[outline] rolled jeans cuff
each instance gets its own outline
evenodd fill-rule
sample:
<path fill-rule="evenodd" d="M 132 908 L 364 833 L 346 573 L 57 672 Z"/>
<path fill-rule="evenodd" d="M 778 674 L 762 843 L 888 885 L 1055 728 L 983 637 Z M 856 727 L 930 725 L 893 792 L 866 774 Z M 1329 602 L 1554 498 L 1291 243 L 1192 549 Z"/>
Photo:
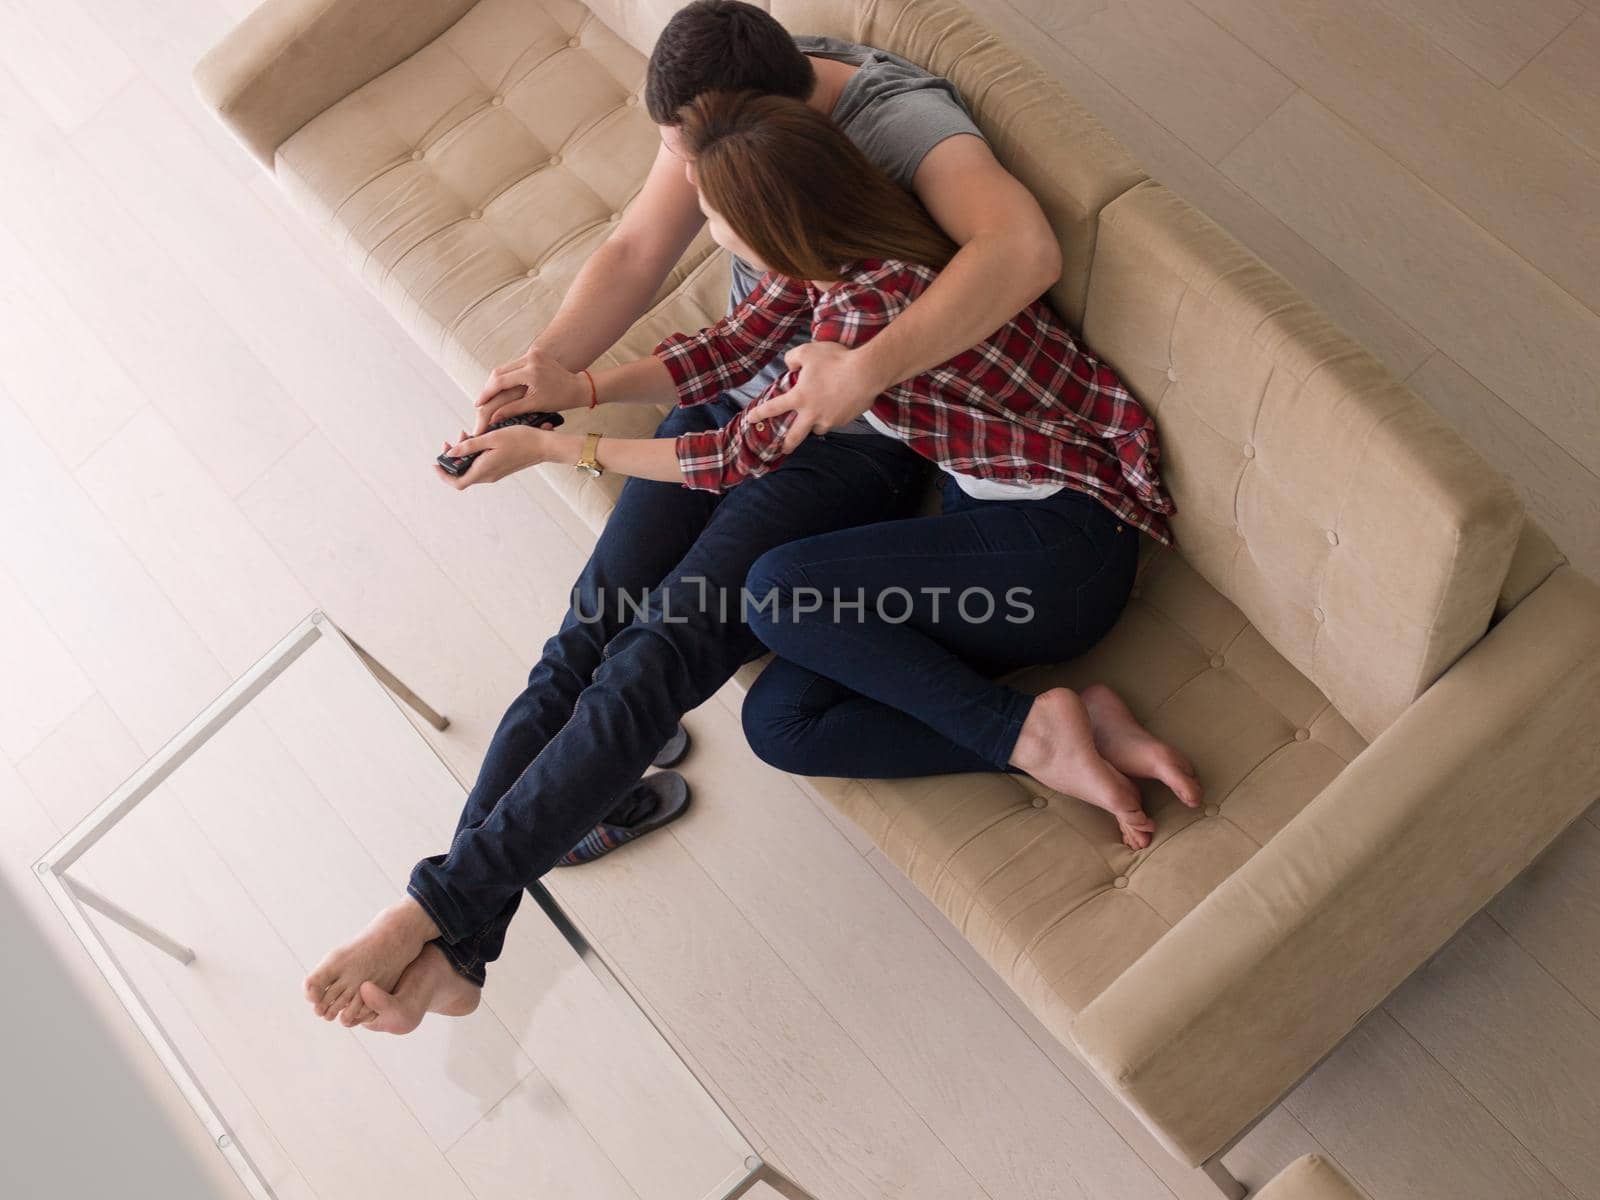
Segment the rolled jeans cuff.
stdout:
<path fill-rule="evenodd" d="M 479 930 L 470 926 L 455 901 L 436 880 L 437 863 L 435 859 L 424 859 L 417 863 L 412 872 L 407 887 L 407 892 L 423 909 L 439 930 L 439 941 L 452 945 L 470 941 Z"/>
<path fill-rule="evenodd" d="M 453 945 L 441 939 L 435 939 L 433 944 L 437 945 L 457 974 L 479 987 L 485 986 L 486 978 L 486 965 L 473 948 L 469 949 L 469 944 Z M 476 946 L 475 940 L 470 945 Z"/>
<path fill-rule="evenodd" d="M 1010 764 L 1020 732 L 1035 699 L 1033 695 L 1004 687 L 1005 699 L 995 718 L 994 732 L 987 738 L 987 747 L 979 751 L 988 759 L 997 771 L 1012 771 Z"/>

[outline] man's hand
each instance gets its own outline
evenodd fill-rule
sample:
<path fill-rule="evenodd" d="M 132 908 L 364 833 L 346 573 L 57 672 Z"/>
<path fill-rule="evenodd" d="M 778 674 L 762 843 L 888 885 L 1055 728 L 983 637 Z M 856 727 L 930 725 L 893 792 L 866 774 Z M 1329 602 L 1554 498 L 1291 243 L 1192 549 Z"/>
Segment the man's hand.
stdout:
<path fill-rule="evenodd" d="M 880 379 L 865 348 L 850 349 L 833 342 L 808 342 L 785 353 L 785 364 L 798 374 L 793 388 L 748 410 L 751 420 L 766 420 L 791 411 L 796 415 L 783 441 L 786 452 L 794 452 L 812 432 L 819 434 L 847 425 L 867 411 L 879 394 L 893 384 Z"/>
<path fill-rule="evenodd" d="M 576 373 L 569 371 L 546 352 L 535 346 L 517 359 L 496 368 L 491 374 L 475 404 L 478 413 L 475 434 L 482 434 L 494 424 L 521 413 L 540 411 L 559 411 L 581 407 L 590 403 L 589 387 Z"/>
<path fill-rule="evenodd" d="M 444 442 L 444 453 L 454 457 L 479 454 L 465 474 L 454 478 L 435 464 L 435 472 L 445 483 L 459 491 L 478 484 L 497 481 L 526 467 L 553 459 L 557 452 L 557 436 L 547 429 L 524 426 L 511 426 L 484 434 L 469 436 L 463 430 L 456 443 Z"/>

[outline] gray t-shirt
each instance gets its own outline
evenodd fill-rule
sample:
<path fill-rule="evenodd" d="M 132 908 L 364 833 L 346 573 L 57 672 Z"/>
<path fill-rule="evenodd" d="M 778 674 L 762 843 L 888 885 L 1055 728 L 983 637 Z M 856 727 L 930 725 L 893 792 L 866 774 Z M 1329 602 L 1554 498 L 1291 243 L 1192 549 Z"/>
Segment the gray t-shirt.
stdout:
<path fill-rule="evenodd" d="M 888 52 L 823 36 L 796 36 L 794 41 L 803 54 L 850 63 L 859 67 L 844 85 L 831 117 L 868 158 L 908 190 L 918 167 L 932 147 L 956 134 L 981 135 L 952 83 Z M 783 352 L 810 339 L 809 330 L 801 331 L 758 374 L 742 386 L 726 394 L 742 407 L 751 403 L 784 373 Z M 761 274 L 737 256 L 732 256 L 731 312 L 755 286 Z M 840 431 L 877 435 L 859 419 Z"/>

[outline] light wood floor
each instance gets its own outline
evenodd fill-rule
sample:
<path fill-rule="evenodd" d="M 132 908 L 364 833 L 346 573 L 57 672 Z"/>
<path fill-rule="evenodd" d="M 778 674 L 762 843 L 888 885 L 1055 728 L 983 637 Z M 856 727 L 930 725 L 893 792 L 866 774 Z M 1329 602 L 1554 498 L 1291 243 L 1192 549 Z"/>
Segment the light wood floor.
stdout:
<path fill-rule="evenodd" d="M 0 520 L 0 871 L 37 905 L 28 862 L 316 603 L 456 718 L 440 749 L 469 773 L 583 558 L 581 529 L 536 479 L 458 497 L 427 478 L 425 457 L 460 422 L 464 401 L 191 100 L 188 68 L 249 6 L 243 0 L 0 0 Z M 1078 95 L 1150 168 L 1285 273 L 1418 389 L 1515 482 L 1573 562 L 1600 574 L 1600 0 L 979 0 L 981 12 Z M 560 895 L 615 957 L 754 1140 L 825 1199 L 1021 1200 L 1204 1197 L 1204 1186 L 1171 1164 L 860 836 L 746 753 L 724 696 L 690 719 L 703 764 L 696 812 L 663 838 L 559 880 Z M 1600 829 L 1592 812 L 1229 1156 L 1240 1177 L 1257 1184 L 1299 1152 L 1322 1148 L 1381 1200 L 1600 1195 Z M 443 1125 L 418 1120 L 412 1136 L 430 1154 Z M 528 1194 L 489 1172 L 477 1195 Z"/>

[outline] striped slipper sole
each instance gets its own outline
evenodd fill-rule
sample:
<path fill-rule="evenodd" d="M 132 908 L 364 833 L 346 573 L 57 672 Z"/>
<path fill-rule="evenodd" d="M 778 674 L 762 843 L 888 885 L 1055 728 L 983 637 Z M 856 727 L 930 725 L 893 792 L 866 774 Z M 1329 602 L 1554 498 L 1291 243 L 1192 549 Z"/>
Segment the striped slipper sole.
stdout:
<path fill-rule="evenodd" d="M 620 800 L 614 811 L 644 810 L 645 815 L 629 824 L 602 822 L 595 827 L 570 851 L 557 862 L 558 867 L 576 866 L 591 862 L 676 820 L 686 812 L 690 802 L 689 786 L 683 776 L 673 771 L 661 771 L 644 778 Z M 647 804 L 648 796 L 640 794 L 642 790 L 655 798 L 654 805 Z"/>

